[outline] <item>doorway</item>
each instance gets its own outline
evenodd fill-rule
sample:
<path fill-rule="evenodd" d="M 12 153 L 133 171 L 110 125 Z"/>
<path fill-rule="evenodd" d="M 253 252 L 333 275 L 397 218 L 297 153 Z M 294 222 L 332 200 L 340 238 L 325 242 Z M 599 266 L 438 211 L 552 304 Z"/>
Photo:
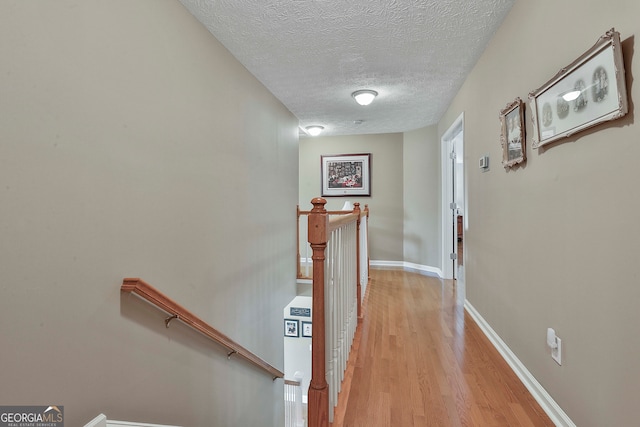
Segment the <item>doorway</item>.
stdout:
<path fill-rule="evenodd" d="M 468 222 L 466 212 L 466 199 L 464 165 L 464 114 L 461 114 L 444 134 L 441 140 L 442 164 L 442 255 L 443 277 L 447 279 L 454 279 L 460 295 L 464 302 L 464 286 L 465 232 Z"/>

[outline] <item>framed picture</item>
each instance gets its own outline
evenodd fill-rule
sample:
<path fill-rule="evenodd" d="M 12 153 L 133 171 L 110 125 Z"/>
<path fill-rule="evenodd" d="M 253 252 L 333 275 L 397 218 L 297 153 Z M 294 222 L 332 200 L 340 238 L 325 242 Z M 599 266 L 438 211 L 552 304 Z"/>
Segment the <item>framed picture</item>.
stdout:
<path fill-rule="evenodd" d="M 287 337 L 299 337 L 299 321 L 296 319 L 285 319 L 284 322 L 284 335 Z"/>
<path fill-rule="evenodd" d="M 518 97 L 501 111 L 499 116 L 501 124 L 501 142 L 503 153 L 503 166 L 507 169 L 526 160 L 525 134 L 524 111 L 524 105 L 522 100 Z"/>
<path fill-rule="evenodd" d="M 312 337 L 312 323 L 310 322 L 303 321 L 301 322 L 302 326 L 302 337 Z"/>
<path fill-rule="evenodd" d="M 333 196 L 371 196 L 371 153 L 367 154 L 327 155 L 321 155 L 321 180 L 322 184 L 321 193 L 322 197 Z"/>
<path fill-rule="evenodd" d="M 529 94 L 533 130 L 532 147 L 536 148 L 569 136 L 598 124 L 624 116 L 628 110 L 628 106 L 624 66 L 619 33 L 612 29 L 598 39 L 594 46 L 569 65 L 563 68 L 550 80 L 541 87 Z"/>

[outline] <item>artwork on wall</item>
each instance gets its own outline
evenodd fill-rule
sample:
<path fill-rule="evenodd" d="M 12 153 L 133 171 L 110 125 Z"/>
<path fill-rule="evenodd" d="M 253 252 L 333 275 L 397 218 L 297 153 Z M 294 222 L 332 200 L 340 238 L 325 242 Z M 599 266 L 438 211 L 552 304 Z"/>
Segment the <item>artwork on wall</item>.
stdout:
<path fill-rule="evenodd" d="M 569 136 L 603 122 L 623 117 L 628 112 L 628 107 L 624 65 L 619 33 L 612 28 L 597 40 L 594 46 L 569 65 L 563 68 L 550 80 L 541 87 L 529 94 L 533 130 L 532 147 L 536 148 Z"/>
<path fill-rule="evenodd" d="M 302 321 L 302 337 L 312 337 L 312 323 L 310 322 Z"/>
<path fill-rule="evenodd" d="M 287 337 L 299 337 L 299 321 L 296 319 L 284 319 L 284 335 Z"/>
<path fill-rule="evenodd" d="M 333 196 L 371 196 L 371 153 L 365 154 L 321 155 L 321 180 L 322 184 L 321 193 L 322 197 Z"/>
<path fill-rule="evenodd" d="M 524 104 L 518 96 L 513 102 L 508 104 L 499 114 L 501 125 L 501 142 L 503 153 L 503 166 L 507 169 L 526 160 L 525 132 L 524 113 Z"/>

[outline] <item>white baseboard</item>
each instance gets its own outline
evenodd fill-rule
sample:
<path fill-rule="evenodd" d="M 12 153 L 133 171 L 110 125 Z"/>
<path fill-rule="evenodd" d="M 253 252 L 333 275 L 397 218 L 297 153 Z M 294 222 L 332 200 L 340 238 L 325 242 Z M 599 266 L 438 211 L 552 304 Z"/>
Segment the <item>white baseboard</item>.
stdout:
<path fill-rule="evenodd" d="M 112 420 L 108 420 L 104 414 L 100 414 L 83 427 L 119 427 L 117 426 L 126 427 L 178 427 L 176 426 L 162 425 L 154 424 L 150 424 L 134 422 L 129 422 Z"/>
<path fill-rule="evenodd" d="M 410 271 L 417 272 L 426 275 L 436 276 L 442 279 L 443 274 L 441 269 L 436 267 L 427 266 L 406 262 L 404 262 L 404 269 Z"/>
<path fill-rule="evenodd" d="M 416 264 L 408 262 L 402 261 L 389 261 L 371 260 L 369 265 L 373 268 L 400 268 L 405 270 L 419 273 L 424 275 L 435 276 L 441 278 L 444 276 L 440 268 Z"/>
<path fill-rule="evenodd" d="M 511 368 L 554 423 L 557 427 L 577 427 L 574 423 L 524 365 L 470 303 L 466 300 L 464 306 L 466 310 Z"/>
<path fill-rule="evenodd" d="M 441 278 L 444 276 L 440 268 L 423 265 L 402 261 L 370 260 L 370 268 L 400 268 L 405 270 L 419 273 L 425 275 L 435 276 Z M 301 267 L 303 268 L 312 264 L 312 260 L 309 258 L 301 258 Z"/>
<path fill-rule="evenodd" d="M 388 261 L 374 260 L 370 260 L 370 267 L 375 268 L 375 267 L 382 268 L 404 268 L 404 262 L 402 261 Z"/>

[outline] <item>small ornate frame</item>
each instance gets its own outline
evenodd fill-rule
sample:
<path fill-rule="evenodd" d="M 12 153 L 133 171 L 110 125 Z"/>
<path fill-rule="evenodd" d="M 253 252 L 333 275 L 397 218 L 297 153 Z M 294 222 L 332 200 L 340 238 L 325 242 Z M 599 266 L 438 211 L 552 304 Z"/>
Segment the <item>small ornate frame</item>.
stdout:
<path fill-rule="evenodd" d="M 524 103 L 519 97 L 509 104 L 500 112 L 499 117 L 501 124 L 501 142 L 503 153 L 503 166 L 507 169 L 525 161 L 526 159 L 526 147 L 524 115 Z"/>

